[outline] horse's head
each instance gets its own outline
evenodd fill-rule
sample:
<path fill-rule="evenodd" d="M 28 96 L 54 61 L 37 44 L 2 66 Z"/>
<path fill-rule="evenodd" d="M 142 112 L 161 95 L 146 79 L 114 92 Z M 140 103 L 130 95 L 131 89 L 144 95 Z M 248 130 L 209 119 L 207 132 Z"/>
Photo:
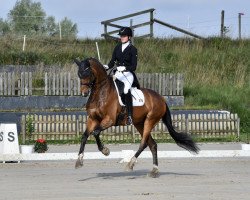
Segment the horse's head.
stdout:
<path fill-rule="evenodd" d="M 78 77 L 80 78 L 81 84 L 81 94 L 85 97 L 89 95 L 91 87 L 92 87 L 94 80 L 93 74 L 92 71 L 90 64 L 89 59 L 86 59 L 82 61 L 76 59 L 74 60 L 78 67 Z"/>

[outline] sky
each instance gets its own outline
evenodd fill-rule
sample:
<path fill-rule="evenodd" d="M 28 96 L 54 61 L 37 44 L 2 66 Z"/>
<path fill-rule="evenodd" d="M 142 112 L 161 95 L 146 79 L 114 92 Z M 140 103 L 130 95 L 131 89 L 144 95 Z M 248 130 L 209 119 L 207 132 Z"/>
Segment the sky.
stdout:
<path fill-rule="evenodd" d="M 250 0 L 69 0 L 40 0 L 42 7 L 48 16 L 50 15 L 54 16 L 58 22 L 66 16 L 78 25 L 78 38 L 100 38 L 104 28 L 100 21 L 102 21 L 152 8 L 155 8 L 154 17 L 160 20 L 190 31 L 204 37 L 217 36 L 220 34 L 220 25 L 221 11 L 225 9 L 225 24 L 229 29 L 228 37 L 238 38 L 238 13 L 245 13 L 242 17 L 242 38 L 250 38 Z M 183 34 L 160 25 L 154 24 L 154 35 L 157 37 L 181 37 Z M 8 12 L 14 7 L 16 0 L 0 0 L 0 18 L 7 19 Z M 144 15 L 133 17 L 133 24 L 145 22 L 149 20 L 149 14 L 144 14 Z M 134 34 L 138 36 L 149 33 L 149 27 L 136 29 Z M 130 22 L 130 19 L 123 19 L 125 20 L 115 22 L 119 25 L 129 26 Z M 109 28 L 108 31 L 111 31 L 115 29 Z M 38 0 L 34 0 L 33 1 L 38 2 Z"/>

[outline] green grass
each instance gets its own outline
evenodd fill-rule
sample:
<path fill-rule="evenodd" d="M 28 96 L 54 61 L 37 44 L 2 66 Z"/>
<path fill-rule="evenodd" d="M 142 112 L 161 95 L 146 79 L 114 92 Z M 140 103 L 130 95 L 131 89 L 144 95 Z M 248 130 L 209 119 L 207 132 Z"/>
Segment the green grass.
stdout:
<path fill-rule="evenodd" d="M 238 114 L 241 119 L 241 130 L 242 138 L 247 138 L 245 134 L 250 133 L 250 61 L 249 57 L 250 47 L 250 40 L 235 40 L 215 38 L 210 38 L 207 40 L 199 40 L 183 38 L 173 39 L 157 39 L 135 39 L 135 45 L 138 50 L 138 65 L 137 72 L 184 73 L 185 81 L 184 95 L 185 97 L 185 106 L 177 109 L 217 109 L 226 110 Z M 4 65 L 32 65 L 36 64 L 43 65 L 57 65 L 68 69 L 72 68 L 73 59 L 77 57 L 81 59 L 88 57 L 97 57 L 95 42 L 98 41 L 101 57 L 102 64 L 107 64 L 111 57 L 113 49 L 116 44 L 114 41 L 98 40 L 92 40 L 88 39 L 82 40 L 59 40 L 48 38 L 27 38 L 26 52 L 22 52 L 22 38 L 16 39 L 10 36 L 0 38 L 0 63 Z M 42 84 L 42 80 L 40 82 L 36 84 Z"/>

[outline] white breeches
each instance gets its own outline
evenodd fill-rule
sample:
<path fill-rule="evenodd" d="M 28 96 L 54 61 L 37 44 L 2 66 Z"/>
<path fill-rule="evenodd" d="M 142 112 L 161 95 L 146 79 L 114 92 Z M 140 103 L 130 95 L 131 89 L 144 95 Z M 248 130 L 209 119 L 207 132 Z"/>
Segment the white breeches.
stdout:
<path fill-rule="evenodd" d="M 124 93 L 127 94 L 132 85 L 132 84 L 134 80 L 133 74 L 131 72 L 125 71 L 127 72 L 122 72 L 116 71 L 115 75 L 114 75 L 119 81 L 123 82 L 125 87 L 124 88 Z"/>

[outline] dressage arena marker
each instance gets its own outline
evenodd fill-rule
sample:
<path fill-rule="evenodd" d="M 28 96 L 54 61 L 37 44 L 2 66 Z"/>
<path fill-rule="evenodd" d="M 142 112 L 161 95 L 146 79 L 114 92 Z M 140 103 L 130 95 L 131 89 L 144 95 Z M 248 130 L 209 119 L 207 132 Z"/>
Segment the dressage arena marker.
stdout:
<path fill-rule="evenodd" d="M 212 158 L 235 157 L 250 157 L 250 150 L 205 150 L 196 155 L 192 154 L 187 151 L 158 151 L 158 157 L 161 158 Z M 33 153 L 31 154 L 0 154 L 0 162 L 15 161 L 50 161 L 55 160 L 53 161 L 60 160 L 76 160 L 78 157 L 78 153 Z M 122 159 L 119 163 L 128 162 L 136 151 L 130 150 L 123 150 L 121 151 L 111 152 L 109 156 L 105 156 L 100 152 L 88 152 L 84 153 L 84 159 Z M 146 151 L 141 154 L 139 158 L 152 158 L 152 155 L 150 151 Z"/>
<path fill-rule="evenodd" d="M 0 158 L 2 154 L 3 155 L 18 154 L 20 153 L 19 149 L 19 145 L 17 131 L 17 125 L 13 123 L 8 124 L 0 123 Z M 2 161 L 5 162 L 4 158 Z"/>

